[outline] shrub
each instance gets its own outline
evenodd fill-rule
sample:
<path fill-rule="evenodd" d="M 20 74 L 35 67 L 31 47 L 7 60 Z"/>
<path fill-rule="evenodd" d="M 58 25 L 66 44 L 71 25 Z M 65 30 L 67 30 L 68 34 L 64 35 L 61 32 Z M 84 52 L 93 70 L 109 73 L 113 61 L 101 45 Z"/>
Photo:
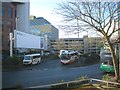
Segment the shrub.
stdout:
<path fill-rule="evenodd" d="M 86 75 L 85 76 L 81 76 L 77 79 L 80 80 L 84 80 L 88 78 Z"/>
<path fill-rule="evenodd" d="M 54 59 L 58 59 L 59 58 L 58 54 L 54 54 L 53 57 Z"/>
<path fill-rule="evenodd" d="M 22 60 L 21 59 L 21 58 L 15 55 L 11 58 L 11 61 L 14 66 L 15 65 L 20 65 Z"/>
<path fill-rule="evenodd" d="M 99 61 L 100 60 L 99 55 L 93 54 L 89 55 L 91 56 L 86 57 L 85 63 L 94 63 Z"/>
<path fill-rule="evenodd" d="M 11 59 L 12 58 L 5 56 L 7 57 L 2 60 L 2 64 L 3 66 L 6 65 L 11 65 L 12 64 Z"/>
<path fill-rule="evenodd" d="M 103 76 L 102 79 L 103 80 L 110 81 L 111 79 L 110 75 L 108 74 L 107 74 Z"/>
<path fill-rule="evenodd" d="M 88 57 L 89 54 L 86 53 L 86 54 L 81 55 L 84 57 Z"/>

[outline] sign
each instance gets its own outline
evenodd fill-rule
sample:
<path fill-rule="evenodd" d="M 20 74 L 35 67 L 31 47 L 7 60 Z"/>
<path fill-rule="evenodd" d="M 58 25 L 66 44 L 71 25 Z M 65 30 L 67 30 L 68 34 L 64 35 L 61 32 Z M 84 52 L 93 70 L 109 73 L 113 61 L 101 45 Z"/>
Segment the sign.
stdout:
<path fill-rule="evenodd" d="M 14 30 L 15 41 L 14 44 L 15 42 L 14 47 L 17 48 L 27 48 L 40 49 L 44 49 L 44 38 L 43 37 L 30 34 L 19 31 Z"/>

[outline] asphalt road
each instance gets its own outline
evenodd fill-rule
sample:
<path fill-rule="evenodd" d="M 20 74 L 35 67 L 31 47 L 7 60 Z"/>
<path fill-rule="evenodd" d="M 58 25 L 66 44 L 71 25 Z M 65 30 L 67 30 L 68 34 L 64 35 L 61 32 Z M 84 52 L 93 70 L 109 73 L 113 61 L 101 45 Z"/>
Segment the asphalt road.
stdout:
<path fill-rule="evenodd" d="M 76 67 L 68 65 L 62 65 L 60 62 L 60 60 L 45 60 L 43 61 L 39 64 L 38 65 L 26 66 L 19 71 L 5 72 L 2 73 L 2 85 L 3 87 L 1 88 L 6 88 L 13 87 L 19 85 L 17 86 L 21 86 L 25 88 L 28 87 L 32 87 L 36 86 L 52 84 L 61 82 L 62 81 L 67 81 L 74 80 L 80 77 L 81 76 L 85 76 L 93 78 L 101 78 L 102 76 L 102 71 L 100 71 L 99 66 L 99 64 L 97 64 L 81 67 Z"/>

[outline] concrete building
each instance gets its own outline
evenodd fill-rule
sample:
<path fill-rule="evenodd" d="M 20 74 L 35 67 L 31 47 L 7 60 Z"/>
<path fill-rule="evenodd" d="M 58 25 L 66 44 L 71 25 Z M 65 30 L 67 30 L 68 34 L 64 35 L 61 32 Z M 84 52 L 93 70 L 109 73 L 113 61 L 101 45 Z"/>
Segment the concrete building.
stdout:
<path fill-rule="evenodd" d="M 58 29 L 52 25 L 52 24 L 42 17 L 38 17 L 36 18 L 35 16 L 31 16 L 29 17 L 30 19 L 30 26 L 32 29 L 36 29 L 39 30 L 40 35 L 44 37 L 45 37 L 45 41 L 46 45 L 45 43 L 46 49 L 47 50 L 51 49 L 50 48 L 50 40 L 53 39 L 58 39 L 59 35 L 58 37 L 59 34 Z"/>
<path fill-rule="evenodd" d="M 84 47 L 83 43 L 83 39 L 81 37 L 80 39 L 76 38 L 62 38 L 60 39 L 54 39 L 50 40 L 50 46 L 52 50 L 56 50 L 65 49 L 74 49 L 77 50 L 75 49 L 79 50 L 78 49 L 83 52 L 84 52 L 83 47 Z"/>
<path fill-rule="evenodd" d="M 29 2 L 30 4 L 29 0 L 7 0 L 7 2 L 6 2 L 3 0 L 2 1 L 2 14 L 0 14 L 2 18 L 2 50 L 9 51 L 9 34 L 10 32 L 14 33 L 14 30 L 17 30 L 27 32 L 29 31 Z"/>
<path fill-rule="evenodd" d="M 36 29 L 40 30 L 42 36 L 42 34 L 47 34 L 47 37 L 48 35 L 50 39 L 58 39 L 58 29 L 55 27 L 48 21 L 42 17 L 37 17 L 37 18 L 34 16 L 30 16 L 30 27 Z"/>
<path fill-rule="evenodd" d="M 91 38 L 87 36 L 85 36 L 82 38 L 77 39 L 79 38 L 68 38 L 54 39 L 50 40 L 50 44 L 51 50 L 55 50 L 66 49 L 71 49 L 80 51 L 82 53 L 98 53 L 100 49 L 100 46 L 104 45 L 102 43 L 102 38 L 98 37 L 91 37 Z"/>

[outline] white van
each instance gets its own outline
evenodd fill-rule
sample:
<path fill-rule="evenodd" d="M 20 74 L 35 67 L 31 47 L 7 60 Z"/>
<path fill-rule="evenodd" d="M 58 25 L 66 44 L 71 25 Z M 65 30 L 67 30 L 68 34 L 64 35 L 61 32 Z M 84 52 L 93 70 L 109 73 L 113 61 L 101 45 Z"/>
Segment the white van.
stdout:
<path fill-rule="evenodd" d="M 39 64 L 41 61 L 41 55 L 39 54 L 27 54 L 29 55 L 24 55 L 23 62 L 24 65 L 31 64 Z"/>

